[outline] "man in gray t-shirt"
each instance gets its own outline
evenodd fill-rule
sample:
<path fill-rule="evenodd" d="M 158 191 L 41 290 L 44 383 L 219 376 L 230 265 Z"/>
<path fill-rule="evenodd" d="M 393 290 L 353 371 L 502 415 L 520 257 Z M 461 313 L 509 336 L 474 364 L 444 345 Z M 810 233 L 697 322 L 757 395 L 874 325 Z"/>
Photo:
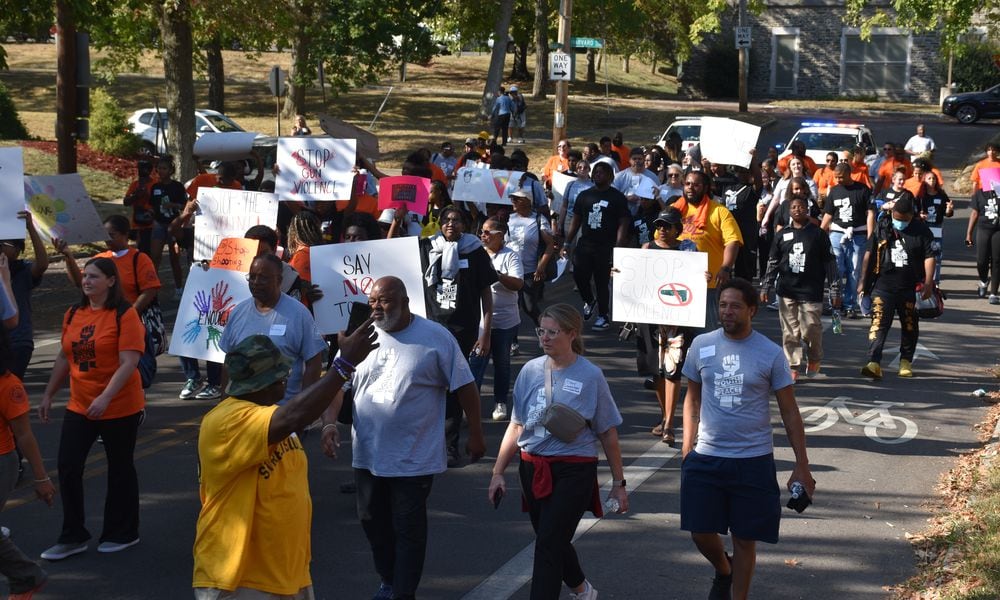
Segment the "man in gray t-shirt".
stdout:
<path fill-rule="evenodd" d="M 757 310 L 757 292 L 749 282 L 735 277 L 718 287 L 720 329 L 696 337 L 687 354 L 682 373 L 690 380 L 683 412 L 684 428 L 681 491 L 681 529 L 690 531 L 697 548 L 717 570 L 709 598 L 747 598 L 754 568 L 757 542 L 777 543 L 781 508 L 774 461 L 770 413 L 770 395 L 774 394 L 788 438 L 795 455 L 795 466 L 787 484 L 790 490 L 794 481 L 802 484 L 811 498 L 815 487 L 808 463 L 803 423 L 795 400 L 790 369 L 780 347 L 752 329 L 751 321 Z M 733 555 L 730 559 L 720 534 L 732 533 Z"/>

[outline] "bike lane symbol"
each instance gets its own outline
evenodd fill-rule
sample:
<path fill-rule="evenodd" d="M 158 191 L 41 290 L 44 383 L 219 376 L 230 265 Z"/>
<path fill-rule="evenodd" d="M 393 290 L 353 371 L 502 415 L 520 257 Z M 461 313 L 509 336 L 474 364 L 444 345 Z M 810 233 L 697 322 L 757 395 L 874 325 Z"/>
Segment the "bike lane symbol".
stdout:
<path fill-rule="evenodd" d="M 812 406 L 799 408 L 807 434 L 831 428 L 840 418 L 850 425 L 863 427 L 865 435 L 874 441 L 885 444 L 899 444 L 907 442 L 915 438 L 918 432 L 918 428 L 915 422 L 907 418 L 890 414 L 889 407 L 903 407 L 905 403 L 878 401 L 871 403 L 859 402 L 845 396 L 835 398 L 823 406 Z M 851 407 L 866 409 L 855 414 Z"/>

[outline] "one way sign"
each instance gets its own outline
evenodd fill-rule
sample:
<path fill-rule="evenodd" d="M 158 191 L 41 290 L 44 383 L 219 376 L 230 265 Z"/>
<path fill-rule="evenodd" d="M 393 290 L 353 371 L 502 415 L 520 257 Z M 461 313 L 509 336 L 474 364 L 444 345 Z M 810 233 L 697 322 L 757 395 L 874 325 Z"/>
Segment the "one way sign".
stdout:
<path fill-rule="evenodd" d="M 571 59 L 570 55 L 564 52 L 555 51 L 550 53 L 549 75 L 550 80 L 555 81 L 571 81 L 573 77 Z"/>

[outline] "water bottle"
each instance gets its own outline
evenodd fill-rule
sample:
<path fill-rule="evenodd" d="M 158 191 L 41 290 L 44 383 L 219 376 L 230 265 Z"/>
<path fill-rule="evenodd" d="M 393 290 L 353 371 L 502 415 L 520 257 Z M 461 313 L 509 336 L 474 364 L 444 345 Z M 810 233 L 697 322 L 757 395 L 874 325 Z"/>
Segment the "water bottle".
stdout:
<path fill-rule="evenodd" d="M 832 332 L 837 335 L 839 335 L 843 333 L 841 318 L 839 312 L 836 310 L 834 310 L 831 317 L 832 325 Z"/>
<path fill-rule="evenodd" d="M 791 497 L 787 504 L 787 507 L 792 509 L 801 514 L 811 503 L 811 500 L 803 484 L 799 481 L 794 481 L 790 487 Z"/>
<path fill-rule="evenodd" d="M 791 499 L 796 500 L 802 496 L 805 491 L 805 489 L 802 483 L 798 481 L 794 481 L 791 486 Z"/>
<path fill-rule="evenodd" d="M 604 509 L 607 514 L 616 513 L 619 511 L 620 507 L 619 501 L 616 498 L 610 497 L 604 502 Z"/>

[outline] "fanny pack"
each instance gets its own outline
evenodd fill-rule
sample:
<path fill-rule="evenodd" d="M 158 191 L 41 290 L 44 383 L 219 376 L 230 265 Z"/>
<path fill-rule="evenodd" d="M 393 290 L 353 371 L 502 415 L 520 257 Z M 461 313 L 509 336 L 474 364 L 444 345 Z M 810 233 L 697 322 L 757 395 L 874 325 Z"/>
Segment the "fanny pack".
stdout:
<path fill-rule="evenodd" d="M 545 394 L 549 403 L 542 416 L 540 423 L 545 428 L 555 437 L 565 443 L 572 443 L 584 429 L 590 426 L 590 422 L 577 411 L 566 405 L 555 402 L 552 393 L 552 383 L 551 368 L 547 359 L 545 365 Z"/>

